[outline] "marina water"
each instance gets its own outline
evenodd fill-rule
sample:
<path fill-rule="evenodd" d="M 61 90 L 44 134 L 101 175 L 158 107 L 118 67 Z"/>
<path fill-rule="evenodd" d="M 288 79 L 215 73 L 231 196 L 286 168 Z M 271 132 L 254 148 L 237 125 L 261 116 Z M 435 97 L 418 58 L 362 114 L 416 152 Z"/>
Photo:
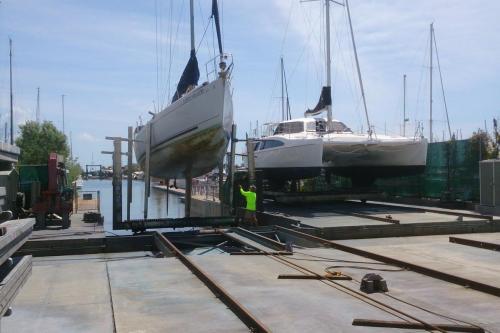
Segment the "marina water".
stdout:
<path fill-rule="evenodd" d="M 180 200 L 180 196 L 170 193 L 168 196 L 168 215 L 167 212 L 167 192 L 151 187 L 151 191 L 149 199 L 148 218 L 178 218 L 184 216 L 184 205 Z M 112 231 L 112 180 L 101 180 L 91 179 L 84 181 L 82 191 L 100 191 L 100 205 L 101 213 L 104 218 L 104 229 L 107 231 Z M 144 210 L 144 182 L 134 180 L 132 183 L 131 219 L 140 219 L 144 218 L 143 214 Z M 123 210 L 122 217 L 126 220 L 127 186 L 127 181 L 123 179 L 122 188 L 122 194 Z"/>

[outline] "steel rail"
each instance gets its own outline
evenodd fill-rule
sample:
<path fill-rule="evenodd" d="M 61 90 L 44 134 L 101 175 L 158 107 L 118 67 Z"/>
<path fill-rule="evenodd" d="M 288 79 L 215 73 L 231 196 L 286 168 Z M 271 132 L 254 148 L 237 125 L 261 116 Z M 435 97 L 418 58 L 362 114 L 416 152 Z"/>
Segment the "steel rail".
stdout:
<path fill-rule="evenodd" d="M 270 332 L 270 330 L 247 310 L 244 306 L 235 299 L 221 286 L 197 265 L 186 256 L 162 234 L 157 231 L 154 238 L 155 243 L 159 250 L 166 255 L 173 253 L 177 259 L 178 259 L 201 281 L 210 289 L 212 293 L 224 303 L 252 332 Z"/>
<path fill-rule="evenodd" d="M 269 255 L 270 258 L 287 266 L 305 274 L 309 273 L 311 278 L 316 280 L 323 283 L 362 301 L 401 319 L 400 315 L 404 316 L 422 324 L 427 330 L 435 330 L 446 333 L 447 331 L 417 318 L 403 311 L 386 304 L 374 298 L 370 297 L 363 293 L 337 282 L 332 279 L 322 279 L 323 276 L 305 267 L 278 256 Z"/>
<path fill-rule="evenodd" d="M 398 208 L 402 208 L 426 212 L 439 214 L 450 215 L 460 217 L 460 216 L 473 218 L 484 219 L 491 221 L 493 220 L 493 215 L 487 215 L 471 213 L 463 212 L 456 212 L 449 210 L 429 208 L 427 207 L 419 207 L 414 205 L 396 204 L 388 203 L 384 202 L 380 203 L 371 201 L 367 204 L 386 207 Z"/>
<path fill-rule="evenodd" d="M 237 228 L 233 228 L 234 232 L 242 236 L 244 236 L 262 245 L 267 247 L 272 248 L 275 250 L 281 251 L 286 249 L 286 244 L 282 243 L 261 235 L 244 228 L 238 227 Z"/>
<path fill-rule="evenodd" d="M 484 249 L 496 251 L 500 251 L 500 244 L 498 244 L 487 242 L 475 240 L 456 237 L 449 237 L 449 242 L 464 245 L 476 247 Z"/>
<path fill-rule="evenodd" d="M 459 285 L 495 296 L 500 297 L 500 288 L 447 273 L 408 262 L 401 260 L 385 256 L 364 250 L 338 243 L 322 238 L 291 229 L 286 228 L 279 226 L 275 226 L 278 230 L 295 235 L 326 246 L 374 260 L 411 270 L 434 278 Z"/>
<path fill-rule="evenodd" d="M 376 320 L 366 319 L 354 319 L 352 323 L 353 326 L 379 327 L 389 328 L 412 329 L 426 329 L 425 325 L 418 323 L 413 323 L 393 321 Z M 431 324 L 446 331 L 455 332 L 463 332 L 482 333 L 486 332 L 480 327 L 460 325 L 440 324 Z"/>
<path fill-rule="evenodd" d="M 400 224 L 400 220 L 390 218 L 386 217 L 382 217 L 371 215 L 353 212 L 343 211 L 334 211 L 334 213 L 348 215 L 352 216 L 357 217 L 374 220 L 384 222 L 395 224 Z"/>

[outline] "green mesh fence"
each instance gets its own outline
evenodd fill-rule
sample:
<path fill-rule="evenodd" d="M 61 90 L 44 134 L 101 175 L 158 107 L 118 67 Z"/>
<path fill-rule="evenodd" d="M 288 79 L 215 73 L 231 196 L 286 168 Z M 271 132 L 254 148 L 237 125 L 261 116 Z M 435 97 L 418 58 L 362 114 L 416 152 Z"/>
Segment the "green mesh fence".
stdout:
<path fill-rule="evenodd" d="M 480 143 L 469 140 L 457 140 L 455 141 L 431 143 L 428 147 L 427 162 L 426 170 L 424 174 L 416 176 L 381 179 L 377 180 L 376 184 L 377 188 L 391 195 L 397 196 L 414 197 L 439 198 L 445 200 L 454 200 L 479 201 L 479 167 L 478 162 L 482 159 Z"/>

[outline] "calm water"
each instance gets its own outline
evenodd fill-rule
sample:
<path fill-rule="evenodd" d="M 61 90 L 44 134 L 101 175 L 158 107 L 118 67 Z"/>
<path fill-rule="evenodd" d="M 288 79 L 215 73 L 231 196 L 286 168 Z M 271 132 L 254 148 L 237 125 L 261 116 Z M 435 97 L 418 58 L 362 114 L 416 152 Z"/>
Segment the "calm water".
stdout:
<path fill-rule="evenodd" d="M 151 194 L 149 199 L 148 218 L 176 218 L 184 216 L 184 204 L 180 202 L 180 196 L 170 193 L 168 194 L 168 215 L 167 212 L 167 198 L 166 191 L 151 188 Z M 100 191 L 101 213 L 104 217 L 104 227 L 107 232 L 112 230 L 112 180 L 86 180 L 83 184 L 83 191 Z M 144 210 L 144 182 L 140 181 L 133 181 L 132 189 L 131 219 L 142 219 Z M 126 206 L 127 182 L 125 179 L 122 186 L 123 212 L 123 219 L 126 219 Z"/>

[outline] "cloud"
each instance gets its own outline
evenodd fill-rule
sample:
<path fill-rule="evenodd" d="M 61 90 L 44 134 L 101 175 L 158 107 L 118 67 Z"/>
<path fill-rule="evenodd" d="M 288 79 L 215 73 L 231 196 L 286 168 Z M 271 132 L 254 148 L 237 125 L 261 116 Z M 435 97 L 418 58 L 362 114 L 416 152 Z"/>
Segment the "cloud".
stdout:
<path fill-rule="evenodd" d="M 79 133 L 78 137 L 81 141 L 90 142 L 94 142 L 101 141 L 93 135 L 87 132 L 82 132 L 80 133 Z"/>

